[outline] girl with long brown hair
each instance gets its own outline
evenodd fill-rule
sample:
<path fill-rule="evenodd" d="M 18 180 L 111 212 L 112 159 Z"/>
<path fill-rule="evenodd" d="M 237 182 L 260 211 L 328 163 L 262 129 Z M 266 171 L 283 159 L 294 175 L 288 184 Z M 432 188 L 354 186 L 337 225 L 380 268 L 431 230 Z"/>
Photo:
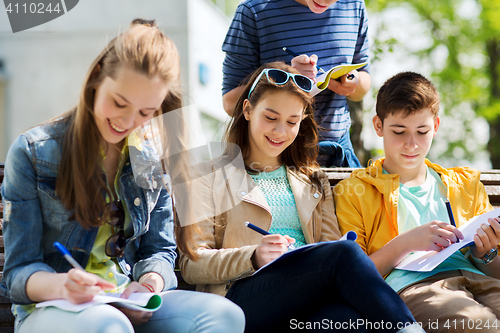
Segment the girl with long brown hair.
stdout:
<path fill-rule="evenodd" d="M 94 306 L 77 313 L 61 310 L 55 307 L 35 308 L 36 303 L 49 300 L 64 299 L 77 304 L 89 301 L 104 290 L 112 290 L 127 298 L 134 292 L 158 293 L 177 287 L 177 281 L 174 272 L 175 246 L 172 198 L 167 181 L 164 185 L 139 186 L 134 178 L 127 137 L 133 130 L 160 115 L 167 114 L 181 108 L 180 73 L 179 55 L 175 46 L 155 25 L 154 21 L 134 20 L 128 30 L 111 41 L 90 66 L 77 106 L 62 116 L 26 131 L 11 146 L 6 160 L 2 196 L 5 206 L 3 227 L 6 255 L 3 277 L 13 302 L 17 332 L 207 332 L 242 332 L 245 318 L 237 306 L 222 297 L 186 291 L 177 290 L 162 294 L 162 306 L 155 312 L 137 311 L 105 304 Z M 66 247 L 83 270 L 72 268 L 53 246 L 56 241 Z M 169 172 L 177 167 L 171 164 L 164 169 Z"/>

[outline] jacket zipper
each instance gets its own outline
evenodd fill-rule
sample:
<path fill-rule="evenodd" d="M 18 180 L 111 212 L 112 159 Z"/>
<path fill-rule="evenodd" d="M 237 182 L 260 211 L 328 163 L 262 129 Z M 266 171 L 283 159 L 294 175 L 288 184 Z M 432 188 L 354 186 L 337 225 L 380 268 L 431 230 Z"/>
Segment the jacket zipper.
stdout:
<path fill-rule="evenodd" d="M 316 239 L 316 232 L 315 215 L 313 210 L 312 217 L 312 223 L 313 235 L 312 240 L 313 242 L 317 242 Z M 319 239 L 318 241 L 320 241 Z"/>

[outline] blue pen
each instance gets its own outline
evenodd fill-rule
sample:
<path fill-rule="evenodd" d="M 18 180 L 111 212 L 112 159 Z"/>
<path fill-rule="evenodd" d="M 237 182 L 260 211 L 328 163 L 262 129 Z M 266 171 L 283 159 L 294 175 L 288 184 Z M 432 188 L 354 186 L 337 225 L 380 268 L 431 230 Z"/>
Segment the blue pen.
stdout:
<path fill-rule="evenodd" d="M 451 225 L 454 225 L 452 226 L 456 227 L 456 225 L 452 211 L 450 203 L 448 199 L 446 199 L 445 202 L 449 218 Z"/>
<path fill-rule="evenodd" d="M 72 257 L 70 253 L 62 244 L 58 242 L 54 242 L 54 246 L 61 254 L 74 268 L 79 269 L 83 271 L 85 271 L 83 267 Z"/>
<path fill-rule="evenodd" d="M 247 227 L 265 236 L 265 235 L 269 235 L 271 234 L 267 231 L 258 227 L 251 223 L 247 221 L 248 222 L 244 222 Z M 291 243 L 288 247 L 290 250 L 295 249 L 295 248 Z"/>
<path fill-rule="evenodd" d="M 295 57 L 299 56 L 299 55 L 290 49 L 286 47 L 283 47 L 282 49 L 289 54 Z M 317 65 L 316 64 L 316 68 L 317 68 L 319 72 L 324 73 L 326 72 L 322 69 L 322 68 Z"/>
<path fill-rule="evenodd" d="M 269 235 L 271 234 L 267 231 L 258 227 L 251 223 L 247 221 L 246 223 L 245 221 L 245 226 L 246 226 L 255 231 L 263 235 Z"/>
<path fill-rule="evenodd" d="M 456 223 L 455 222 L 452 210 L 451 205 L 448 199 L 447 200 L 446 198 L 445 203 L 447 210 L 450 222 L 452 226 L 456 227 Z M 460 242 L 460 239 L 457 238 L 457 243 Z"/>

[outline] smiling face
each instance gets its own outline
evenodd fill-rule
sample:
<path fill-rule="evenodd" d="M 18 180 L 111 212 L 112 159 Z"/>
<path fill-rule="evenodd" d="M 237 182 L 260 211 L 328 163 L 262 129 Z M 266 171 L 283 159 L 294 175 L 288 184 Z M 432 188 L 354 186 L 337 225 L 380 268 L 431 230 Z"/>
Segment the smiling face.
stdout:
<path fill-rule="evenodd" d="M 283 151 L 293 143 L 299 131 L 304 109 L 304 102 L 300 97 L 287 92 L 282 91 L 278 92 L 265 93 L 256 105 L 252 106 L 248 100 L 244 100 L 243 111 L 244 117 L 248 121 L 249 131 L 249 156 L 245 163 L 252 169 L 264 171 L 272 171 L 280 166 L 279 157 Z"/>
<path fill-rule="evenodd" d="M 338 1 L 339 0 L 294 0 L 297 2 L 304 5 L 309 7 L 309 8 L 313 13 L 320 14 L 324 12 L 332 5 Z"/>
<path fill-rule="evenodd" d="M 373 117 L 373 122 L 377 135 L 384 138 L 385 160 L 383 166 L 385 170 L 392 174 L 400 174 L 401 179 L 414 178 L 420 176 L 425 175 L 425 158 L 430 148 L 433 139 L 436 134 L 440 121 L 439 117 L 434 115 L 429 109 L 425 109 L 416 113 L 403 118 L 402 113 L 390 114 L 385 118 L 383 124 L 378 116 Z"/>
<path fill-rule="evenodd" d="M 118 71 L 116 81 L 107 76 L 103 81 L 96 89 L 94 103 L 94 115 L 97 126 L 105 142 L 112 144 L 119 145 L 123 144 L 125 137 L 135 128 L 159 114 L 159 110 L 168 90 L 168 86 L 158 78 L 150 79 L 144 75 L 130 69 L 124 67 Z"/>

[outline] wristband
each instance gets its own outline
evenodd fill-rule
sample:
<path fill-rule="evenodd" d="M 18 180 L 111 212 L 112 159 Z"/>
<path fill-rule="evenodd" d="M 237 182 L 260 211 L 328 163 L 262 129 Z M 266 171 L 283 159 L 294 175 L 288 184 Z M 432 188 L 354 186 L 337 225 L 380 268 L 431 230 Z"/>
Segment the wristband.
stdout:
<path fill-rule="evenodd" d="M 142 282 L 144 283 L 141 283 L 141 285 L 148 289 L 151 293 L 155 293 L 155 290 L 154 289 L 150 284 L 146 283 Z"/>
<path fill-rule="evenodd" d="M 481 263 L 485 265 L 490 264 L 498 255 L 498 251 L 496 247 L 491 249 L 481 258 L 476 258 L 473 256 L 471 251 L 469 247 L 469 249 L 465 255 L 465 257 L 471 256 L 470 257 L 477 263 Z"/>

